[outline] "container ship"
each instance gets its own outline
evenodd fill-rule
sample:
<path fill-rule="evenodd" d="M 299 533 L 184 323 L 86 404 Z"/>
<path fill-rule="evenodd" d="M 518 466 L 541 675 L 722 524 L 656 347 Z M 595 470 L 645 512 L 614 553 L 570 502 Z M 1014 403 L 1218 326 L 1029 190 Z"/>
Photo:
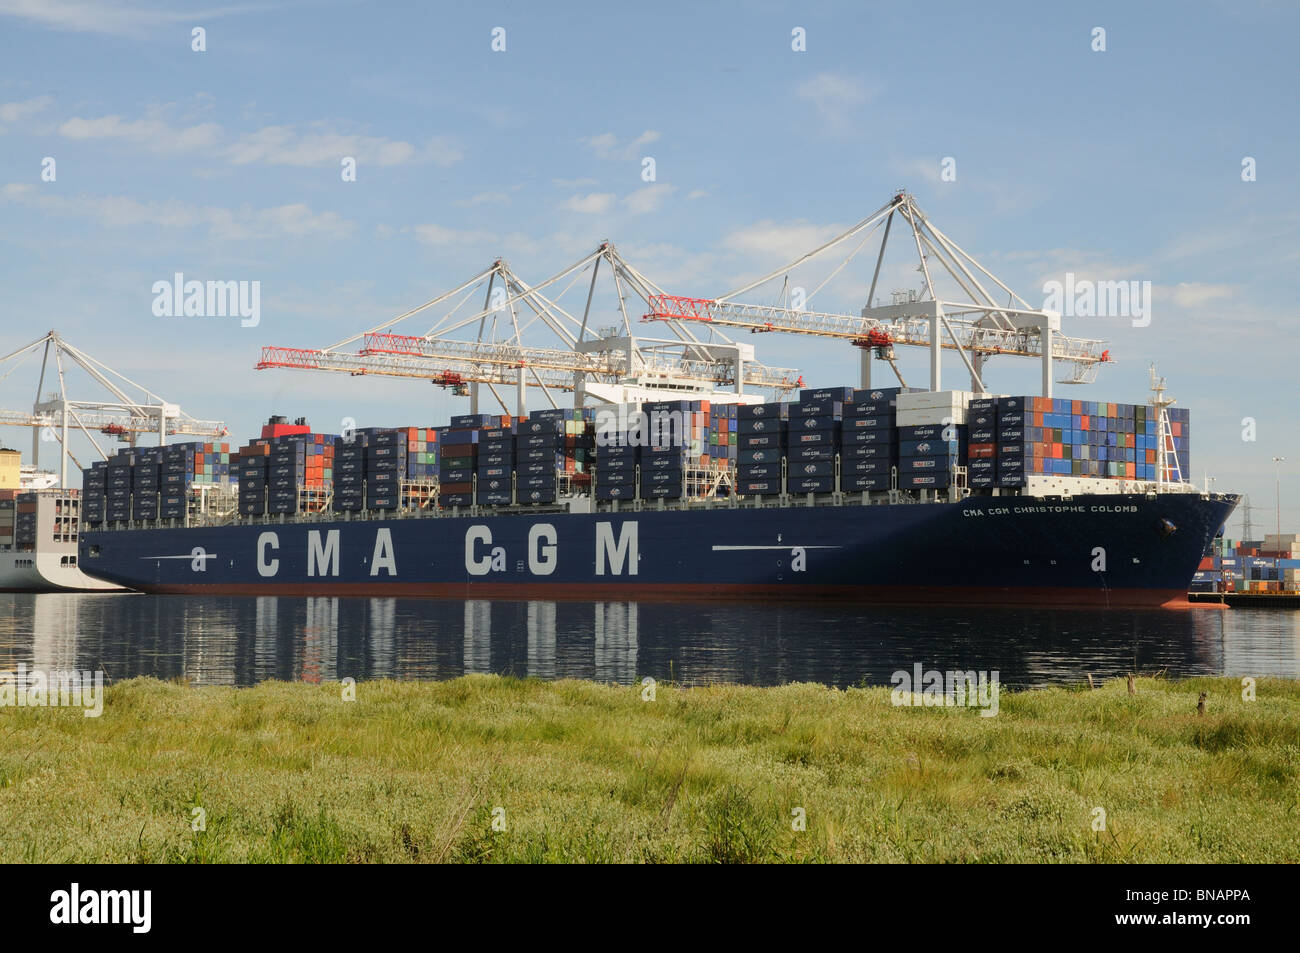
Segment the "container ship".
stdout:
<path fill-rule="evenodd" d="M 232 453 L 223 507 L 182 492 L 189 464 L 182 448 L 123 451 L 84 472 L 80 567 L 98 579 L 144 592 L 620 600 L 725 598 L 858 600 L 871 602 L 1133 607 L 1187 604 L 1188 583 L 1236 504 L 1236 495 L 1204 492 L 1174 477 L 1190 471 L 1190 414 L 1178 408 L 952 391 L 840 387 L 804 390 L 787 402 L 678 400 L 534 411 L 524 416 L 461 415 L 442 427 L 371 428 L 334 436 L 274 417 L 259 437 Z"/>
<path fill-rule="evenodd" d="M 77 490 L 63 490 L 50 487 L 37 490 L 0 490 L 0 591 L 12 592 L 83 591 L 106 591 L 122 589 L 120 585 L 81 573 L 77 546 L 80 511 L 80 496 Z"/>
<path fill-rule="evenodd" d="M 99 578 L 147 592 L 608 599 L 841 598 L 873 601 L 1128 606 L 1187 604 L 1188 583 L 1237 502 L 1236 495 L 1203 492 L 1189 484 L 1190 415 L 1167 399 L 1153 368 L 1149 405 L 1054 398 L 1054 360 L 1074 369 L 1061 382 L 1086 384 L 1111 357 L 1104 341 L 1065 336 L 1057 310 L 1035 308 L 935 227 L 908 192 L 898 192 L 870 216 L 794 262 L 717 299 L 667 295 L 606 242 L 544 282 L 524 282 L 500 259 L 458 287 L 377 326 L 324 349 L 265 347 L 258 366 L 423 380 L 471 398 L 471 411 L 440 426 L 366 429 L 332 436 L 277 419 L 233 455 L 224 503 L 184 493 L 187 463 L 179 451 L 123 452 L 85 472 L 80 567 Z M 806 388 L 795 370 L 758 364 L 753 346 L 727 337 L 734 331 L 811 335 L 860 349 L 860 387 Z M 804 287 L 791 284 L 817 257 L 850 252 L 810 294 L 844 269 L 878 230 L 881 237 L 865 305 L 857 315 L 809 311 Z M 993 395 L 984 382 L 987 361 L 1005 356 L 1041 360 L 1042 396 Z M 923 288 L 896 290 L 883 306 L 876 297 L 892 229 L 924 280 Z M 909 389 L 893 356 L 896 345 L 929 348 L 930 386 Z M 478 387 L 515 389 L 516 414 L 479 415 Z M 943 350 L 957 353 L 970 376 L 970 391 L 942 387 Z M 393 326 L 437 308 L 439 322 L 420 336 L 396 334 Z M 778 280 L 780 304 L 743 303 L 740 295 Z M 888 362 L 900 386 L 872 387 L 872 360 Z M 571 313 L 558 302 L 574 286 L 587 288 L 586 305 Z M 598 272 L 614 281 L 608 309 L 595 303 Z M 529 412 L 525 389 L 540 385 L 551 407 Z M 649 309 L 635 326 L 626 304 L 635 294 Z M 564 345 L 542 347 L 523 334 L 553 333 Z M 798 396 L 763 402 L 746 388 Z M 573 409 L 560 407 L 551 390 L 573 392 Z M 471 299 L 485 306 L 469 317 L 456 313 Z M 603 312 L 619 323 L 600 329 L 590 319 Z M 450 336 L 478 324 L 475 341 Z M 650 337 L 645 322 L 671 333 Z"/>

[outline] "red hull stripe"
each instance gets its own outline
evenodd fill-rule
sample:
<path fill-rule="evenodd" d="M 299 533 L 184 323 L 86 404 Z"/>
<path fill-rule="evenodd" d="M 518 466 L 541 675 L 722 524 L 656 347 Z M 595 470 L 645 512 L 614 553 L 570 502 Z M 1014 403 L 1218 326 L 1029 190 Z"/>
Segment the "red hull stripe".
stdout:
<path fill-rule="evenodd" d="M 778 602 L 814 599 L 886 604 L 934 604 L 996 606 L 1123 607 L 1187 606 L 1186 591 L 1145 589 L 1087 590 L 1060 587 L 1022 588 L 945 587 L 799 586 L 629 583 L 625 581 L 598 584 L 578 583 L 515 584 L 489 583 L 252 583 L 148 586 L 144 591 L 167 594 L 203 594 L 299 596 L 382 597 L 565 601 L 703 601 L 734 598 Z"/>

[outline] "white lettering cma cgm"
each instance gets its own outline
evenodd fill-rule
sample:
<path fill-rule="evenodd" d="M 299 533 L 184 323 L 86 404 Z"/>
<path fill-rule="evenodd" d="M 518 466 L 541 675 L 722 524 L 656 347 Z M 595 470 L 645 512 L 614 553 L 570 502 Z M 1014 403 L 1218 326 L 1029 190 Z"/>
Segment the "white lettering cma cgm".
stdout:
<path fill-rule="evenodd" d="M 338 576 L 340 572 L 340 531 L 336 529 L 327 531 L 311 530 L 307 536 L 307 576 Z M 398 573 L 391 532 L 388 527 L 381 527 L 376 530 L 370 563 L 369 576 L 376 577 L 382 572 L 391 577 L 396 577 Z M 260 534 L 256 543 L 256 562 L 259 575 L 265 578 L 275 577 L 279 573 L 280 561 L 276 555 L 280 550 L 280 542 L 277 532 L 267 531 Z"/>
<path fill-rule="evenodd" d="M 615 533 L 614 523 L 605 521 L 595 524 L 594 575 L 637 575 L 639 568 L 639 527 L 636 521 L 624 521 Z M 464 570 L 472 577 L 508 571 L 509 559 L 504 546 L 494 545 L 492 531 L 487 525 L 474 524 L 467 527 L 464 543 Z M 306 541 L 306 573 L 308 577 L 336 577 L 340 575 L 342 554 L 341 529 L 308 530 Z M 554 573 L 559 561 L 560 549 L 556 527 L 549 523 L 537 523 L 530 527 L 527 540 L 527 570 L 533 576 L 548 576 Z M 398 576 L 396 556 L 390 528 L 381 527 L 376 530 L 369 566 L 369 576 Z M 255 547 L 257 571 L 262 578 L 273 578 L 279 575 L 281 544 L 277 531 L 265 531 L 258 536 Z"/>
<path fill-rule="evenodd" d="M 638 575 L 639 543 L 638 523 L 626 520 L 620 527 L 616 539 L 612 522 L 598 522 L 595 527 L 595 575 Z M 505 547 L 493 544 L 493 536 L 490 527 L 477 523 L 466 530 L 464 548 L 465 571 L 471 576 L 485 576 L 508 571 L 509 561 Z M 548 523 L 537 523 L 530 528 L 527 544 L 527 565 L 529 573 L 536 576 L 550 575 L 555 571 L 559 556 L 558 536 L 555 527 Z"/>

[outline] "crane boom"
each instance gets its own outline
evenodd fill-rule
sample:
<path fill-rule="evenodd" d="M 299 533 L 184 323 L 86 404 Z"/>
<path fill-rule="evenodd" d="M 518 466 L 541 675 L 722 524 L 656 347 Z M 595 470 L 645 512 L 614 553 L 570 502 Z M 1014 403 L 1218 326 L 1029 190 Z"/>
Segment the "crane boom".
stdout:
<path fill-rule="evenodd" d="M 1087 383 L 1095 376 L 1098 367 L 1112 360 L 1105 341 L 1062 335 L 1059 313 L 1034 308 L 930 222 L 909 193 L 900 192 L 868 218 L 786 266 L 714 299 L 655 293 L 647 298 L 648 310 L 642 320 L 742 329 L 755 333 L 778 332 L 844 340 L 863 349 L 862 386 L 870 386 L 870 352 L 895 366 L 893 345 L 924 347 L 930 350 L 930 390 L 941 390 L 941 353 L 956 350 L 969 373 L 973 391 L 985 392 L 982 365 L 992 356 L 1035 357 L 1042 362 L 1043 396 L 1051 396 L 1055 361 L 1065 361 L 1072 371 L 1061 383 Z M 884 227 L 867 301 L 859 315 L 815 311 L 778 304 L 758 305 L 731 300 L 781 277 L 783 303 L 789 286 L 791 271 L 840 246 L 861 232 L 866 233 L 851 251 L 810 294 L 799 293 L 805 303 L 852 260 L 880 226 Z M 912 229 L 910 248 L 925 282 L 922 289 L 895 292 L 894 304 L 879 306 L 873 302 L 895 214 Z M 993 294 L 1006 295 L 1006 303 L 994 299 Z M 946 278 L 943 292 L 936 283 Z"/>
<path fill-rule="evenodd" d="M 930 315 L 901 316 L 890 320 L 844 314 L 806 311 L 776 306 L 748 304 L 661 294 L 652 296 L 644 321 L 695 321 L 757 332 L 782 332 L 847 340 L 861 348 L 896 344 L 930 347 Z M 955 349 L 959 346 L 975 353 L 1042 357 L 1041 335 L 1033 328 L 999 328 L 979 323 L 980 319 L 961 318 L 959 310 L 945 311 L 957 341 L 940 338 L 939 347 Z M 1052 335 L 1052 354 L 1057 359 L 1089 363 L 1109 361 L 1104 341 Z M 957 303 L 938 302 L 956 309 L 971 307 Z M 1017 314 L 1016 309 L 997 308 L 999 312 Z"/>
<path fill-rule="evenodd" d="M 515 385 L 520 370 L 527 370 L 539 382 L 559 390 L 574 390 L 576 373 L 612 381 L 639 374 L 675 375 L 708 383 L 732 383 L 727 365 L 703 360 L 660 359 L 649 346 L 640 348 L 632 355 L 621 349 L 591 352 L 518 345 L 512 342 L 468 342 L 390 334 L 373 333 L 365 335 L 363 347 L 355 353 L 316 349 L 264 346 L 257 369 L 278 368 L 334 371 L 353 374 L 430 379 L 452 372 L 464 382 Z M 742 378 L 747 386 L 789 389 L 797 386 L 798 371 L 746 363 Z"/>

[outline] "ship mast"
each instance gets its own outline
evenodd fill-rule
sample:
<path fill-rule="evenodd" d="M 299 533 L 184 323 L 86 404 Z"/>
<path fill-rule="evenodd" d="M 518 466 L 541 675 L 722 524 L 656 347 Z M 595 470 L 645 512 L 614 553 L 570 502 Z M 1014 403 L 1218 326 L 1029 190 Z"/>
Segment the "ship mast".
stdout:
<path fill-rule="evenodd" d="M 1169 421 L 1167 409 L 1176 402 L 1165 396 L 1166 386 L 1166 379 L 1157 375 L 1154 363 L 1149 366 L 1152 394 L 1151 405 L 1156 415 L 1157 444 L 1156 453 L 1156 481 L 1158 491 L 1170 482 L 1184 483 L 1176 453 L 1171 452 L 1172 429 Z M 1177 478 L 1173 480 L 1173 473 L 1166 471 L 1177 470 Z"/>

